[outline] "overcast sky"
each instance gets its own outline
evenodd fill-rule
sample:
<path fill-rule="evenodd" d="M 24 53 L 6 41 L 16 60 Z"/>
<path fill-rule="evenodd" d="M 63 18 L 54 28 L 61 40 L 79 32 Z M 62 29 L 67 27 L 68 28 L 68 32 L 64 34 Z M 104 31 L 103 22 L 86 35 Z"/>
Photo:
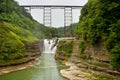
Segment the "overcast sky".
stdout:
<path fill-rule="evenodd" d="M 21 5 L 77 5 L 81 6 L 85 5 L 85 3 L 89 0 L 14 0 L 16 1 Z M 53 9 L 52 12 L 52 26 L 57 27 L 65 26 L 64 25 L 64 10 L 60 9 Z M 32 9 L 31 11 L 31 15 L 32 15 L 34 19 L 41 23 L 43 23 L 43 10 L 41 9 Z M 75 9 L 77 10 L 73 10 L 73 23 L 75 23 L 79 21 L 80 11 L 81 10 Z"/>

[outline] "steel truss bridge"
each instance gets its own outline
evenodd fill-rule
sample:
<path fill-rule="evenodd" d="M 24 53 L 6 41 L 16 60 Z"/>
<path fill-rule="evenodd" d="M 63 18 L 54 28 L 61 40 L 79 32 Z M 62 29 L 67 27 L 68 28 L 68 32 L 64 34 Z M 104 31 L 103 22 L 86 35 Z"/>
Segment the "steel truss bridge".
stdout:
<path fill-rule="evenodd" d="M 43 9 L 43 24 L 49 27 L 53 26 L 52 25 L 52 9 L 63 9 L 64 11 L 64 34 L 66 37 L 66 26 L 71 25 L 71 36 L 72 34 L 72 29 L 73 15 L 72 16 L 73 12 L 72 14 L 73 9 L 80 9 L 84 6 L 69 5 L 21 5 L 21 7 L 23 7 L 29 11 L 27 12 L 31 12 L 31 9 Z"/>

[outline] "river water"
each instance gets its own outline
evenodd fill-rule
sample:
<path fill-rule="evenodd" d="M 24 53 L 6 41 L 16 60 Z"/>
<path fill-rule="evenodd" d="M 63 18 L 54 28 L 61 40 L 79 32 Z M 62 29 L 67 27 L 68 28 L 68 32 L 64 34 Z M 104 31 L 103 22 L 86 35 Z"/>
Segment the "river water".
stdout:
<path fill-rule="evenodd" d="M 54 49 L 52 51 L 51 48 L 52 44 L 54 44 L 52 40 L 50 40 L 50 44 L 48 40 L 44 40 L 44 50 L 41 56 L 40 57 L 39 61 L 39 65 L 37 65 L 32 68 L 24 70 L 14 72 L 0 76 L 0 80 L 69 80 L 61 76 L 59 72 L 60 68 L 64 67 L 65 66 L 59 63 L 60 62 L 55 61 L 54 56 L 55 50 L 56 52 L 56 47 L 52 48 Z"/>

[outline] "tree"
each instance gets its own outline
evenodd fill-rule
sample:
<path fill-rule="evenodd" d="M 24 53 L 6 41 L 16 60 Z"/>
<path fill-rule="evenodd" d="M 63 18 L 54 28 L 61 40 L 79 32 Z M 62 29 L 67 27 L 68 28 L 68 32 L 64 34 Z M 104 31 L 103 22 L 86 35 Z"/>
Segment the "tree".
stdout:
<path fill-rule="evenodd" d="M 101 41 L 101 40 L 104 41 L 105 45 L 109 52 L 111 65 L 113 66 L 113 70 L 114 69 L 120 70 L 120 62 L 117 60 L 120 59 L 120 52 L 119 54 L 120 43 L 119 38 L 120 40 L 120 33 L 119 35 L 120 29 L 120 0 L 89 0 L 87 4 L 83 7 L 81 14 L 80 20 L 78 24 L 80 25 L 76 28 L 79 30 L 76 30 L 78 34 L 76 35 L 82 35 L 85 41 L 89 41 L 93 46 Z"/>

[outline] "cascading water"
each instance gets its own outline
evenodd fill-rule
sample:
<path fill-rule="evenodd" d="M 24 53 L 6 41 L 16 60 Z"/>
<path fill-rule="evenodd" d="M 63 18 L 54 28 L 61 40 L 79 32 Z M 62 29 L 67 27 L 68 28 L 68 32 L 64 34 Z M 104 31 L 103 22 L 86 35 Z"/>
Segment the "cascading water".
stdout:
<path fill-rule="evenodd" d="M 44 48 L 43 53 L 50 53 L 55 54 L 56 50 L 56 40 L 51 40 L 53 39 L 49 40 L 51 39 L 45 39 L 44 42 Z"/>
<path fill-rule="evenodd" d="M 40 57 L 39 64 L 35 66 L 32 68 L 24 70 L 18 71 L 8 74 L 0 76 L 0 80 L 69 80 L 65 78 L 60 75 L 59 70 L 59 69 L 63 67 L 64 65 L 61 64 L 56 61 L 55 62 L 54 55 L 56 51 L 56 49 L 57 39 L 53 41 L 54 40 L 50 40 L 46 39 L 44 41 L 44 48 L 43 53 Z M 47 54 L 44 53 L 49 53 Z"/>

